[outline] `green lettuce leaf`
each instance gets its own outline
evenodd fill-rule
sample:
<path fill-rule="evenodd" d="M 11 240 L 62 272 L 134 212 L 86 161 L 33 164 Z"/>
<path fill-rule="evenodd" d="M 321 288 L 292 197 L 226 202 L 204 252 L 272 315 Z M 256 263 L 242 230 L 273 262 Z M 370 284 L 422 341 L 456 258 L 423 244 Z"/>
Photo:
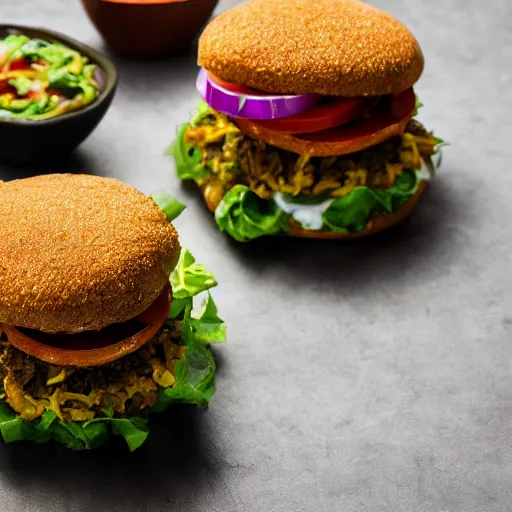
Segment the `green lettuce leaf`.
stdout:
<path fill-rule="evenodd" d="M 218 316 L 218 310 L 209 290 L 218 284 L 212 273 L 196 262 L 188 250 L 184 250 L 181 255 L 179 261 L 171 276 L 171 283 L 173 291 L 173 301 L 170 314 L 171 318 L 182 317 L 182 335 L 183 343 L 187 350 L 185 359 L 176 362 L 175 375 L 176 383 L 174 387 L 160 390 L 158 401 L 153 408 L 153 412 L 161 412 L 173 403 L 190 403 L 202 408 L 207 406 L 214 393 L 215 362 L 209 346 L 210 343 L 225 341 L 226 328 L 223 324 L 223 320 Z M 207 299 L 198 315 L 193 314 L 194 298 L 207 291 Z M 178 307 L 172 308 L 178 303 Z"/>
<path fill-rule="evenodd" d="M 209 176 L 209 171 L 201 164 L 202 156 L 201 150 L 185 142 L 185 134 L 190 125 L 188 123 L 181 126 L 178 132 L 176 140 L 172 144 L 166 152 L 175 159 L 177 177 L 181 180 L 191 180 L 201 179 Z"/>
<path fill-rule="evenodd" d="M 400 209 L 416 191 L 420 181 L 415 170 L 405 170 L 396 180 L 393 186 L 385 190 L 379 190 L 366 187 L 357 187 L 344 197 L 335 199 L 322 215 L 324 227 L 339 233 L 357 232 L 365 229 L 372 212 L 384 212 L 393 213 Z M 246 187 L 241 185 L 237 185 L 228 191 L 217 208 L 215 215 L 216 220 L 221 230 L 225 231 L 238 241 L 244 242 L 265 235 L 275 234 L 286 231 L 289 225 L 289 216 L 281 210 L 274 201 L 264 200 L 260 198 Z"/>
<path fill-rule="evenodd" d="M 218 310 L 209 290 L 214 287 L 217 283 L 212 273 L 196 262 L 188 250 L 184 250 L 181 255 L 179 261 L 171 276 L 171 283 L 173 291 L 173 302 L 171 307 L 170 318 L 182 317 L 182 336 L 184 345 L 187 349 L 185 359 L 177 362 L 175 368 L 176 385 L 172 388 L 160 389 L 159 398 L 153 409 L 156 412 L 160 412 L 174 403 L 190 403 L 202 408 L 206 407 L 213 396 L 214 390 L 215 362 L 209 347 L 210 343 L 225 341 L 226 329 L 222 320 L 218 315 Z M 198 315 L 193 314 L 194 298 L 207 291 L 207 299 Z"/>
<path fill-rule="evenodd" d="M 324 223 L 330 230 L 340 233 L 357 232 L 365 229 L 370 216 L 374 211 L 393 213 L 400 209 L 416 191 L 419 182 L 415 171 L 405 170 L 396 180 L 393 186 L 385 190 L 377 190 L 367 187 L 357 187 L 344 197 L 336 199 L 324 213 L 323 218 Z"/>
<path fill-rule="evenodd" d="M 193 125 L 197 125 L 200 121 L 210 113 L 211 109 L 209 105 L 203 100 L 202 99 L 198 105 L 195 116 L 193 119 Z"/>
<path fill-rule="evenodd" d="M 195 262 L 193 255 L 187 249 L 181 253 L 178 263 L 172 273 L 170 279 L 171 285 L 173 292 L 173 301 L 171 305 L 170 318 L 178 318 L 181 313 L 188 307 L 192 307 L 192 301 L 193 297 L 216 286 L 217 282 L 212 273 L 208 271 L 205 267 Z"/>
<path fill-rule="evenodd" d="M 210 171 L 201 164 L 202 158 L 202 154 L 201 150 L 185 142 L 185 134 L 187 130 L 191 125 L 190 123 L 186 123 L 179 128 L 176 139 L 169 147 L 165 153 L 175 158 L 177 177 L 182 180 L 198 180 L 206 178 L 210 175 Z M 202 118 L 208 115 L 210 108 L 206 102 L 202 101 L 198 105 L 197 110 L 192 122 L 192 125 L 196 125 Z"/>
<path fill-rule="evenodd" d="M 207 407 L 215 391 L 214 381 L 216 368 L 214 359 L 209 346 L 212 342 L 225 342 L 225 328 L 218 314 L 217 307 L 208 290 L 218 284 L 212 274 L 201 265 L 197 263 L 189 251 L 185 250 L 181 255 L 179 263 L 170 278 L 180 298 L 175 299 L 172 304 L 184 300 L 183 307 L 175 314 L 170 314 L 171 319 L 179 317 L 182 327 L 182 344 L 186 349 L 184 358 L 176 362 L 175 371 L 176 385 L 172 388 L 160 389 L 159 397 L 151 412 L 161 412 L 174 403 L 184 403 L 196 405 L 201 408 Z M 123 437 L 131 451 L 140 447 L 146 440 L 149 434 L 147 417 L 114 418 L 112 410 L 104 409 L 105 417 L 79 422 L 65 422 L 59 419 L 55 413 L 47 411 L 36 421 L 23 420 L 6 402 L 0 401 L 0 434 L 5 442 L 30 441 L 41 443 L 52 441 L 60 443 L 73 450 L 83 450 L 96 448 L 104 444 L 111 435 Z M 199 315 L 193 316 L 193 299 L 203 292 L 207 292 L 207 299 L 203 305 Z"/>
<path fill-rule="evenodd" d="M 204 304 L 201 314 L 197 318 L 192 315 L 189 321 L 195 338 L 199 342 L 207 344 L 212 342 L 221 343 L 225 342 L 226 338 L 226 327 L 223 320 L 218 315 L 218 309 L 209 291 L 207 293 L 207 299 Z"/>
<path fill-rule="evenodd" d="M 175 375 L 176 383 L 174 387 L 160 390 L 159 397 L 152 410 L 154 412 L 161 412 L 174 403 L 181 403 L 194 404 L 200 408 L 206 408 L 214 393 L 215 362 L 212 354 L 207 344 L 199 341 L 195 336 L 193 327 L 191 323 L 191 306 L 186 307 L 182 327 L 182 334 L 184 345 L 187 349 L 185 359 L 177 361 L 175 367 Z"/>
<path fill-rule="evenodd" d="M 47 74 L 49 83 L 51 87 L 57 90 L 62 90 L 75 89 L 79 87 L 79 78 L 75 75 L 69 72 L 67 68 L 63 67 L 55 69 L 50 68 Z"/>
<path fill-rule="evenodd" d="M 36 57 L 47 61 L 53 69 L 64 68 L 75 60 L 81 58 L 78 52 L 66 46 L 56 42 L 51 43 L 43 40 L 34 38 L 26 42 L 21 48 L 22 55 L 26 57 Z"/>
<path fill-rule="evenodd" d="M 185 205 L 181 203 L 175 198 L 171 194 L 164 190 L 159 190 L 150 195 L 151 197 L 157 205 L 166 215 L 169 221 L 172 221 L 180 215 L 186 207 Z"/>
<path fill-rule="evenodd" d="M 419 114 L 418 113 L 419 111 L 424 105 L 419 99 L 418 95 L 416 93 L 415 95 L 415 107 L 413 113 L 413 117 L 414 117 Z"/>
<path fill-rule="evenodd" d="M 358 187 L 345 196 L 341 198 L 336 199 L 322 215 L 324 224 L 332 231 L 340 233 L 347 233 L 351 231 L 357 232 L 365 228 L 367 220 L 371 213 L 375 210 L 378 200 L 372 189 L 365 187 Z"/>
<path fill-rule="evenodd" d="M 248 241 L 266 235 L 273 235 L 288 230 L 289 224 L 289 217 L 272 201 L 261 199 L 247 187 L 242 185 L 236 185 L 224 195 L 215 212 L 215 219 L 220 229 L 226 232 L 236 240 L 242 242 Z"/>
<path fill-rule="evenodd" d="M 113 435 L 120 436 L 124 438 L 130 450 L 133 451 L 141 446 L 146 440 L 149 434 L 149 430 L 147 425 L 148 419 L 144 417 L 132 417 L 130 418 L 99 418 L 88 421 L 82 424 L 82 430 L 90 439 L 97 440 L 99 436 L 103 436 L 101 441 L 106 442 L 108 435 L 107 429 L 109 426 Z M 65 425 L 76 425 L 76 423 L 65 423 Z M 92 448 L 96 446 L 91 446 L 90 441 L 87 448 Z"/>
<path fill-rule="evenodd" d="M 41 418 L 35 421 L 28 421 L 21 418 L 4 402 L 0 402 L 0 432 L 5 442 L 10 443 L 18 441 L 33 441 L 39 443 L 54 441 L 60 443 L 73 450 L 79 451 L 99 447 L 107 441 L 109 433 L 124 437 L 131 451 L 141 446 L 148 436 L 147 419 L 142 417 L 122 418 L 100 418 L 83 422 L 65 422 L 59 419 L 56 414 L 50 411 L 46 411 Z"/>
<path fill-rule="evenodd" d="M 5 47 L 7 54 L 7 61 L 11 61 L 16 60 L 22 56 L 20 48 L 24 46 L 29 40 L 28 36 L 20 35 L 13 34 L 8 36 L 2 40 L 2 46 Z M 1 60 L 4 61 L 3 57 Z"/>
<path fill-rule="evenodd" d="M 441 138 L 436 136 L 432 133 L 436 146 L 435 147 L 435 151 L 439 153 L 440 149 L 444 147 L 449 145 L 450 144 Z"/>
<path fill-rule="evenodd" d="M 24 96 L 29 93 L 32 85 L 33 81 L 23 76 L 19 76 L 19 77 L 8 80 L 8 83 L 15 88 L 19 96 Z"/>

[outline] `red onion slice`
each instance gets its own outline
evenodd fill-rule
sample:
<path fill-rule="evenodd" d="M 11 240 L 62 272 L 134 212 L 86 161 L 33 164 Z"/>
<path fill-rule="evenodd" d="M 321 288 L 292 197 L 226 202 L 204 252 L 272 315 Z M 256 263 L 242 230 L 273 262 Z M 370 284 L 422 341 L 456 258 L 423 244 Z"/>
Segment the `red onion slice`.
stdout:
<path fill-rule="evenodd" d="M 230 116 L 256 120 L 267 120 L 287 117 L 301 113 L 315 106 L 321 100 L 321 95 L 312 94 L 304 95 L 257 95 L 245 94 L 231 91 L 217 84 L 208 77 L 205 69 L 201 68 L 197 77 L 196 86 L 200 94 L 209 106 L 220 112 Z"/>

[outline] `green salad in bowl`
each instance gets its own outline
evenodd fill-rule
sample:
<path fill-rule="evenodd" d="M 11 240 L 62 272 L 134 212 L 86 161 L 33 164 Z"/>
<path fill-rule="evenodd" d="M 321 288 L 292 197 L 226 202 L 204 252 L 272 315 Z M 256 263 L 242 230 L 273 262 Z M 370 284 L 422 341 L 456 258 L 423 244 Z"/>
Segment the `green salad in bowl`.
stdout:
<path fill-rule="evenodd" d="M 95 65 L 84 55 L 60 42 L 51 42 L 21 34 L 10 34 L 0 42 L 0 119 L 46 120 L 67 113 L 80 110 L 94 102 L 98 98 L 100 91 Z"/>
<path fill-rule="evenodd" d="M 89 137 L 106 114 L 113 100 L 117 85 L 117 69 L 112 61 L 94 49 L 68 36 L 48 29 L 0 23 L 0 141 L 0 160 L 16 165 L 45 165 L 66 157 Z"/>

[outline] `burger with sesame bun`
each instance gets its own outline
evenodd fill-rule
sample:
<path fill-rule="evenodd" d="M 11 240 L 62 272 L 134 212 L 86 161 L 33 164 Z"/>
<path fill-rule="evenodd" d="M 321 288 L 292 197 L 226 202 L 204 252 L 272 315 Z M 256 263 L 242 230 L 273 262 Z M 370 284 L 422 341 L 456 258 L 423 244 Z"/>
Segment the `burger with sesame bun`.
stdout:
<path fill-rule="evenodd" d="M 218 16 L 205 29 L 199 41 L 197 88 L 203 99 L 191 124 L 182 126 L 170 152 L 175 158 L 178 177 L 183 180 L 193 180 L 199 185 L 208 207 L 214 214 L 218 226 L 240 242 L 267 235 L 283 234 L 302 237 L 345 238 L 372 234 L 396 224 L 412 212 L 439 163 L 441 141 L 414 119 L 419 106 L 413 88 L 423 71 L 424 59 L 419 44 L 407 28 L 388 14 L 358 0 L 251 0 Z"/>
<path fill-rule="evenodd" d="M 76 450 L 94 448 L 104 443 L 111 434 L 124 437 L 131 451 L 137 448 L 148 438 L 148 414 L 163 411 L 176 401 L 206 408 L 214 392 L 215 364 L 209 343 L 224 341 L 225 329 L 209 290 L 217 284 L 212 274 L 196 262 L 190 252 L 181 250 L 176 231 L 170 222 L 185 208 L 167 193 L 159 192 L 150 197 L 117 180 L 84 175 L 46 175 L 0 184 L 0 226 L 4 235 L 0 277 L 0 433 L 5 442 L 28 440 L 39 442 L 56 441 Z M 205 299 L 202 305 L 194 304 L 199 295 Z"/>

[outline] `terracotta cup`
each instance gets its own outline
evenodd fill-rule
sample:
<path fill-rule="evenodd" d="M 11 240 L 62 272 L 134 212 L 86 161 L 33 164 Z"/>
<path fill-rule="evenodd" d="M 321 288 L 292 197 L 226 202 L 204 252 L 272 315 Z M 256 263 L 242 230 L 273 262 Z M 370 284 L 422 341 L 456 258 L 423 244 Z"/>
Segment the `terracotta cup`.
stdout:
<path fill-rule="evenodd" d="M 210 16 L 219 0 L 81 0 L 90 19 L 106 42 L 116 53 L 127 56 L 149 56 L 173 52 L 188 45 L 199 32 Z"/>

